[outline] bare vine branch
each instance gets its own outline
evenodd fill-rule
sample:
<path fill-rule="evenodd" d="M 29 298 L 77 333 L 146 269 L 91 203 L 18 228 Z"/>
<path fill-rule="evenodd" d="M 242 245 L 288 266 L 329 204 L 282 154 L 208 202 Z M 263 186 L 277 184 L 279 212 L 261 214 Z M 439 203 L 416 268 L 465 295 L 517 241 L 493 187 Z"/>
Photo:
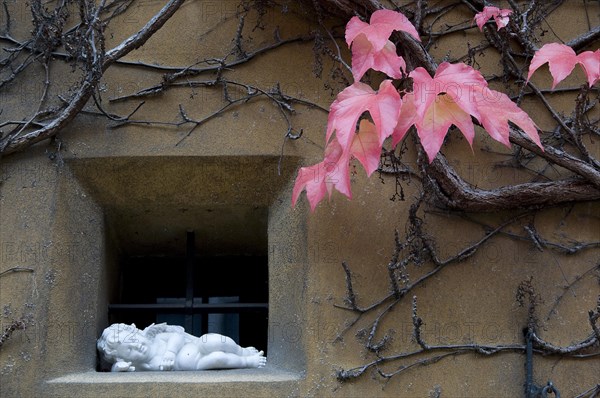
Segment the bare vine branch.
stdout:
<path fill-rule="evenodd" d="M 339 369 L 336 374 L 339 381 L 348 381 L 358 378 L 371 369 L 376 369 L 377 374 L 385 379 L 396 376 L 414 367 L 433 364 L 444 358 L 459 355 L 470 354 L 489 356 L 509 352 L 525 352 L 527 348 L 525 344 L 514 343 L 509 344 L 484 345 L 475 343 L 467 344 L 443 344 L 433 345 L 426 343 L 422 336 L 421 329 L 424 323 L 417 313 L 417 298 L 413 295 L 412 310 L 413 338 L 420 348 L 389 355 L 381 355 L 389 338 L 386 334 L 378 344 L 373 344 L 372 340 L 380 324 L 382 315 L 388 311 L 389 307 L 377 316 L 371 325 L 371 330 L 365 346 L 368 350 L 377 354 L 377 358 L 360 366 L 348 369 Z M 533 351 L 538 354 L 545 355 L 557 355 L 583 359 L 600 356 L 598 349 L 600 338 L 598 332 L 597 321 L 600 316 L 600 296 L 598 307 L 590 313 L 590 321 L 593 332 L 589 337 L 565 347 L 555 345 L 538 336 L 537 327 L 536 309 L 541 300 L 540 296 L 536 293 L 531 278 L 522 282 L 517 292 L 517 301 L 528 308 L 528 315 L 527 328 L 534 342 Z M 389 372 L 383 371 L 380 365 L 400 362 L 396 370 Z M 426 356 L 427 354 L 441 352 L 441 354 Z M 365 311 L 358 309 L 356 311 L 362 315 Z M 413 359 L 408 365 L 403 361 Z"/>
<path fill-rule="evenodd" d="M 65 127 L 83 108 L 90 98 L 104 72 L 117 60 L 135 49 L 140 47 L 157 31 L 162 27 L 179 8 L 185 0 L 171 0 L 141 29 L 118 45 L 101 56 L 101 62 L 97 62 L 92 65 L 92 70 L 88 70 L 85 78 L 76 94 L 70 99 L 68 105 L 49 123 L 34 131 L 16 136 L 10 134 L 0 141 L 0 157 L 8 154 L 22 150 L 33 144 L 53 136 Z M 89 21 L 90 25 L 88 44 L 94 49 L 98 40 L 103 41 L 94 35 L 94 27 L 101 32 L 103 29 L 100 14 L 104 7 L 98 6 Z"/>

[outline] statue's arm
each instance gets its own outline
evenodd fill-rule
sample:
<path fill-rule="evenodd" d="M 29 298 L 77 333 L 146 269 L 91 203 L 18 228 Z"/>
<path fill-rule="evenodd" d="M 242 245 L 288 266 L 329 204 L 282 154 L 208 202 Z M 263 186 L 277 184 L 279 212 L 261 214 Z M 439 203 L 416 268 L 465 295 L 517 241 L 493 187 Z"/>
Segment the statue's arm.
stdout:
<path fill-rule="evenodd" d="M 185 343 L 185 338 L 183 333 L 164 333 L 158 336 L 166 341 L 166 350 L 163 355 L 159 369 L 162 370 L 172 370 L 175 364 L 177 354 L 181 349 Z"/>
<path fill-rule="evenodd" d="M 185 343 L 185 339 L 184 334 L 176 333 L 168 333 L 167 344 L 167 351 L 172 352 L 176 354 L 182 348 Z"/>
<path fill-rule="evenodd" d="M 111 372 L 122 372 L 135 371 L 135 367 L 133 366 L 132 366 L 131 362 L 118 361 L 113 364 L 111 368 Z"/>

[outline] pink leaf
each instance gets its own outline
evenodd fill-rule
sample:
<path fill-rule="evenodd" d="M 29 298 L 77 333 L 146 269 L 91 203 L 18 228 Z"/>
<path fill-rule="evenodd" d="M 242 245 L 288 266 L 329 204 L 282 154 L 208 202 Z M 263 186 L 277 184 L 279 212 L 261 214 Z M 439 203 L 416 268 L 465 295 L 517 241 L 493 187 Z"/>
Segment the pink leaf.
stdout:
<path fill-rule="evenodd" d="M 326 140 L 329 143 L 326 148 L 324 161 L 315 165 L 301 168 L 296 180 L 293 191 L 292 202 L 294 206 L 301 192 L 306 189 L 308 199 L 313 210 L 322 199 L 327 191 L 330 197 L 333 187 L 350 198 L 351 195 L 348 163 L 352 154 L 359 160 L 370 175 L 377 167 L 380 153 L 383 142 L 394 130 L 402 103 L 399 94 L 390 80 L 383 80 L 377 93 L 364 83 L 357 82 L 343 90 L 331 106 L 328 121 Z M 359 133 L 355 134 L 357 121 L 364 112 L 369 112 L 374 123 L 363 121 Z M 335 130 L 336 134 L 335 139 L 331 139 Z"/>
<path fill-rule="evenodd" d="M 471 115 L 463 110 L 452 98 L 445 94 L 443 94 L 427 108 L 423 116 L 416 122 L 417 132 L 424 149 L 431 163 L 439 151 L 450 126 L 454 125 L 459 128 L 470 144 L 472 144 L 474 133 L 474 127 L 471 119 Z"/>
<path fill-rule="evenodd" d="M 509 16 L 512 14 L 512 10 L 508 9 L 500 9 L 497 7 L 489 6 L 485 6 L 482 12 L 476 14 L 474 19 L 481 32 L 484 25 L 490 18 L 494 18 L 497 26 L 497 31 L 503 28 L 508 25 L 509 20 Z"/>
<path fill-rule="evenodd" d="M 497 30 L 499 30 L 507 26 L 509 21 L 509 15 L 512 14 L 512 10 L 505 9 L 501 10 L 501 13 L 496 16 L 494 16 L 494 20 L 495 20 L 497 26 Z"/>
<path fill-rule="evenodd" d="M 508 120 L 519 126 L 538 146 L 542 147 L 535 125 L 528 115 L 515 104 L 504 94 L 489 89 L 485 80 L 479 72 L 464 64 L 452 64 L 442 63 L 433 78 L 422 68 L 415 69 L 410 75 L 413 79 L 414 93 L 405 95 L 397 126 L 394 132 L 394 143 L 398 142 L 414 122 L 420 140 L 431 162 L 439 151 L 449 128 L 454 125 L 461 131 L 471 146 L 474 136 L 473 116 L 478 119 L 493 139 L 510 146 Z M 413 106 L 415 110 L 412 119 L 410 114 Z"/>
<path fill-rule="evenodd" d="M 407 132 L 410 127 L 415 123 L 416 119 L 416 112 L 414 100 L 414 92 L 411 92 L 404 95 L 402 99 L 402 105 L 397 124 L 392 135 L 392 144 L 394 147 L 403 139 Z"/>
<path fill-rule="evenodd" d="M 537 132 L 537 127 L 531 118 L 513 102 L 510 99 L 506 94 L 486 88 L 475 92 L 473 96 L 476 102 L 480 112 L 480 116 L 479 120 L 490 136 L 497 141 L 502 143 L 510 148 L 509 135 L 509 128 L 508 121 L 512 122 L 521 128 L 539 147 L 543 149 L 539 136 Z"/>
<path fill-rule="evenodd" d="M 358 134 L 355 134 L 351 149 L 352 155 L 358 159 L 365 169 L 369 177 L 378 167 L 382 148 L 374 123 L 364 119 L 360 122 Z"/>
<path fill-rule="evenodd" d="M 353 40 L 352 49 L 352 70 L 355 81 L 359 81 L 367 70 L 372 69 L 386 73 L 389 77 L 396 78 L 402 78 L 401 70 L 406 70 L 406 65 L 404 59 L 396 54 L 396 47 L 389 39 L 380 51 L 375 51 L 373 45 L 365 36 L 361 34 Z"/>
<path fill-rule="evenodd" d="M 553 79 L 552 89 L 569 75 L 575 67 L 576 63 L 580 61 L 572 48 L 563 44 L 555 43 L 550 43 L 545 45 L 539 50 L 535 54 L 531 62 L 527 79 L 528 82 L 532 75 L 539 67 L 547 62 L 549 65 L 549 69 Z M 590 79 L 591 74 L 588 74 L 588 79 Z"/>
<path fill-rule="evenodd" d="M 378 167 L 382 147 L 374 124 L 367 120 L 362 119 L 360 123 L 358 134 L 354 134 L 350 151 L 344 153 L 338 141 L 334 139 L 327 145 L 323 162 L 300 169 L 292 192 L 292 205 L 295 206 L 302 191 L 306 190 L 312 212 L 324 197 L 327 191 L 329 198 L 334 188 L 349 198 L 352 197 L 350 186 L 349 171 L 349 165 L 350 155 L 356 157 L 366 170 L 369 177 Z"/>
<path fill-rule="evenodd" d="M 325 151 L 324 161 L 309 167 L 302 167 L 299 171 L 293 190 L 292 197 L 292 205 L 295 206 L 302 191 L 306 188 L 307 196 L 312 212 L 316 208 L 317 204 L 321 201 L 327 192 L 330 197 L 334 187 L 349 198 L 351 198 L 349 171 L 349 154 L 344 155 L 338 141 L 334 140 L 330 142 Z"/>
<path fill-rule="evenodd" d="M 584 69 L 587 77 L 588 81 L 590 87 L 594 85 L 596 81 L 600 80 L 600 48 L 594 52 L 590 51 L 586 51 L 581 53 L 577 56 L 579 62 Z"/>
<path fill-rule="evenodd" d="M 335 129 L 337 140 L 340 144 L 344 152 L 349 151 L 353 140 L 357 122 L 359 118 L 364 112 L 368 111 L 375 125 L 378 136 L 381 143 L 392 133 L 396 124 L 401 105 L 400 96 L 390 80 L 384 80 L 381 84 L 378 92 L 373 91 L 370 86 L 360 82 L 356 82 L 339 93 L 337 98 L 331 106 L 328 121 L 326 139 L 328 143 Z"/>
<path fill-rule="evenodd" d="M 325 195 L 326 189 L 324 182 L 320 179 L 323 168 L 324 162 L 323 162 L 310 166 L 300 168 L 295 183 L 292 194 L 292 206 L 295 206 L 302 191 L 306 189 L 308 198 L 312 212 Z"/>
<path fill-rule="evenodd" d="M 349 47 L 359 34 L 364 34 L 372 44 L 375 51 L 380 51 L 385 45 L 393 31 L 404 31 L 411 35 L 418 41 L 420 40 L 417 30 L 408 19 L 408 18 L 401 13 L 390 10 L 377 10 L 371 16 L 370 23 L 363 22 L 359 18 L 355 16 L 347 23 L 345 37 Z"/>
<path fill-rule="evenodd" d="M 487 87 L 487 82 L 480 73 L 471 67 L 463 63 L 455 64 L 445 62 L 440 64 L 435 75 L 432 79 L 424 68 L 419 67 L 412 71 L 409 76 L 413 78 L 414 96 L 416 111 L 419 118 L 422 118 L 433 101 L 439 101 L 438 96 L 444 94 L 448 96 L 461 108 L 466 112 L 478 118 L 478 113 L 476 105 L 469 96 L 473 87 Z"/>
<path fill-rule="evenodd" d="M 446 62 L 439 66 L 434 77 L 430 77 L 426 70 L 420 67 L 411 72 L 409 76 L 413 78 L 413 97 L 415 112 L 414 121 L 422 144 L 431 162 L 441 147 L 450 126 L 454 125 L 459 128 L 471 145 L 475 134 L 471 116 L 479 118 L 479 110 L 476 103 L 470 96 L 474 88 L 482 89 L 487 87 L 487 83 L 479 72 L 464 64 L 450 64 Z M 397 135 L 401 135 L 411 126 L 400 120 L 396 130 L 394 141 L 398 140 Z"/>

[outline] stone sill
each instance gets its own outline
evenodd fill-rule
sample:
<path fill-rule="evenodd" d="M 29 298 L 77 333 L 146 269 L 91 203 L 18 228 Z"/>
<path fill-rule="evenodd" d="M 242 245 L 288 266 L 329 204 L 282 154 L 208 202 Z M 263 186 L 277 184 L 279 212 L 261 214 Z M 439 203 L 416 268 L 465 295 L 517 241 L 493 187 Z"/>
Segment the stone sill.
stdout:
<path fill-rule="evenodd" d="M 292 372 L 275 368 L 267 368 L 261 369 L 244 369 L 199 371 L 149 372 L 127 372 L 119 373 L 87 371 L 69 374 L 46 381 L 43 385 L 41 395 L 47 398 L 62 398 L 66 397 L 93 398 L 138 397 L 142 398 L 153 397 L 175 397 L 179 398 L 192 397 L 219 397 L 226 398 L 242 396 L 249 398 L 268 398 L 284 396 L 296 396 L 301 383 L 304 378 L 304 372 Z"/>
<path fill-rule="evenodd" d="M 261 369 L 243 369 L 221 370 L 195 371 L 149 372 L 102 372 L 90 371 L 70 374 L 46 381 L 52 385 L 94 384 L 131 383 L 175 383 L 179 384 L 216 383 L 269 383 L 296 382 L 304 378 L 302 373 L 293 372 L 272 368 L 263 368 Z"/>

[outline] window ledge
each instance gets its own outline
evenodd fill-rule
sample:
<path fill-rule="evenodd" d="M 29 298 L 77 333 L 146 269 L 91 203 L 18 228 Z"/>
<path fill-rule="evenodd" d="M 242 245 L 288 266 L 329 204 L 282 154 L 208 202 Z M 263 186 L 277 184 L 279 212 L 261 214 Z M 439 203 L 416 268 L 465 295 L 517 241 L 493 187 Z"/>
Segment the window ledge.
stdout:
<path fill-rule="evenodd" d="M 302 373 L 293 372 L 272 368 L 263 368 L 259 369 L 242 369 L 220 370 L 192 371 L 152 372 L 102 372 L 90 371 L 70 374 L 47 381 L 52 385 L 62 384 L 70 385 L 75 384 L 148 383 L 175 383 L 179 384 L 186 383 L 194 384 L 199 383 L 266 383 L 295 382 L 305 378 Z"/>
<path fill-rule="evenodd" d="M 260 369 L 246 369 L 195 371 L 153 372 L 97 372 L 92 370 L 64 375 L 47 381 L 44 388 L 44 396 L 50 398 L 76 397 L 81 398 L 146 397 L 150 396 L 171 397 L 196 397 L 200 396 L 215 397 L 221 397 L 244 396 L 248 398 L 266 398 L 282 396 L 296 396 L 302 379 L 304 379 L 304 372 L 292 372 L 275 368 L 268 367 Z"/>

